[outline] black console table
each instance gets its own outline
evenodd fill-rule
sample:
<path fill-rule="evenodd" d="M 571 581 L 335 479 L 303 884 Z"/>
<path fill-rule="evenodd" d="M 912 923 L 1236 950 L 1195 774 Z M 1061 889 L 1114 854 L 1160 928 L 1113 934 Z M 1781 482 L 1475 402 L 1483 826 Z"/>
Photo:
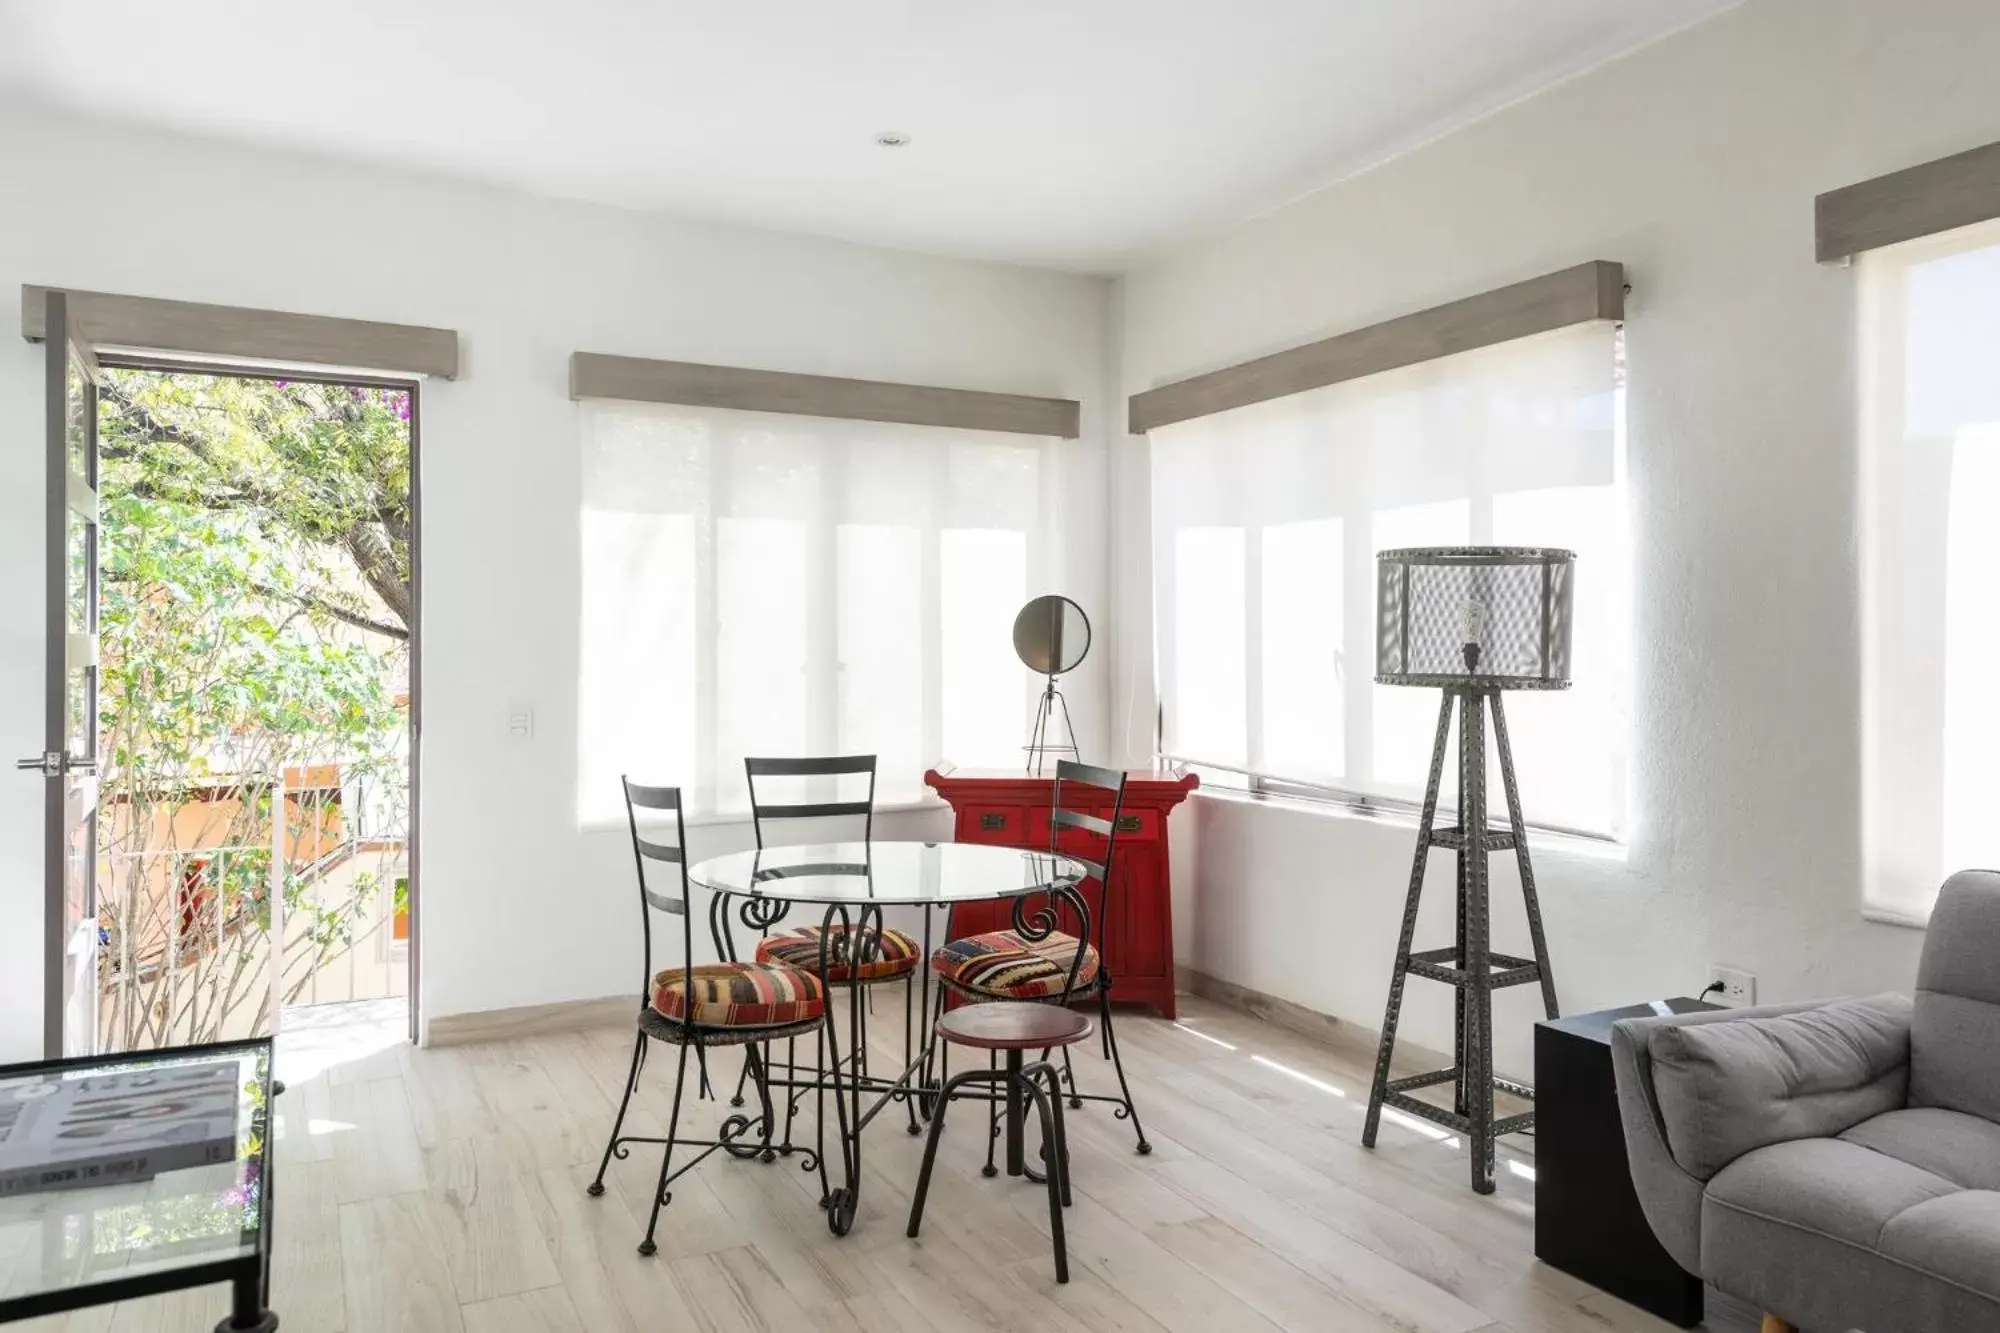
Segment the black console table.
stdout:
<path fill-rule="evenodd" d="M 1617 1099 L 1610 1047 L 1611 1027 L 1619 1019 L 1717 1008 L 1696 999 L 1680 998 L 1538 1022 L 1535 1032 L 1535 1082 L 1537 1097 L 1535 1250 L 1537 1258 L 1684 1328 L 1700 1323 L 1705 1313 L 1701 1280 L 1681 1269 L 1652 1234 L 1632 1186 Z"/>

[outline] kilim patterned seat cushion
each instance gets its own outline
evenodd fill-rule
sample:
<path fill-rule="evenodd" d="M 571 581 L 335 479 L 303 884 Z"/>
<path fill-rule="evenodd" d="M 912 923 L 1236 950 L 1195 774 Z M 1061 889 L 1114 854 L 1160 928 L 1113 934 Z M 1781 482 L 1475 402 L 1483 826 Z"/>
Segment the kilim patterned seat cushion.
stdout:
<path fill-rule="evenodd" d="M 1013 999 L 1043 999 L 1061 994 L 1079 946 L 1077 938 L 1058 930 L 1039 942 L 1026 941 L 1014 930 L 1001 930 L 953 940 L 932 954 L 932 968 L 946 984 L 975 995 Z M 1075 992 L 1085 992 L 1095 981 L 1101 966 L 1096 948 L 1087 946 L 1077 974 Z"/>
<path fill-rule="evenodd" d="M 652 1008 L 667 1019 L 715 1027 L 769 1026 L 817 1019 L 825 1012 L 824 990 L 817 976 L 788 967 L 748 963 L 721 962 L 695 965 L 692 970 L 693 994 L 691 1007 L 687 992 L 688 972 L 680 967 L 662 971 L 654 976 L 651 992 Z"/>
<path fill-rule="evenodd" d="M 913 973 L 920 960 L 920 945 L 906 933 L 892 928 L 868 928 L 865 933 L 854 927 L 836 926 L 834 944 L 829 950 L 827 980 L 835 985 L 877 981 Z M 825 927 L 810 926 L 759 940 L 755 958 L 762 964 L 780 964 L 817 974 L 820 966 L 820 943 Z M 847 946 L 857 937 L 861 942 L 857 967 Z"/>

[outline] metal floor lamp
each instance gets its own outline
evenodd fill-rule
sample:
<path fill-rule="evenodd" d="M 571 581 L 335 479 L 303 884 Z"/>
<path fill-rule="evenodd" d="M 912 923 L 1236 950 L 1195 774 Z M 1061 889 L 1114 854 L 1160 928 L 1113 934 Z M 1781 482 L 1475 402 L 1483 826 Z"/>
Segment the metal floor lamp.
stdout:
<path fill-rule="evenodd" d="M 1384 1106 L 1454 1129 L 1468 1140 L 1472 1186 L 1479 1193 L 1493 1192 L 1496 1138 L 1533 1127 L 1533 1111 L 1495 1119 L 1495 1092 L 1533 1101 L 1533 1088 L 1494 1074 L 1490 1001 L 1496 989 L 1538 982 L 1548 1017 L 1559 1016 L 1500 694 L 1505 690 L 1568 688 L 1574 553 L 1550 548 L 1455 547 L 1388 550 L 1378 554 L 1378 683 L 1441 688 L 1443 692 L 1396 959 L 1363 1134 L 1363 1144 L 1373 1149 Z M 1389 1072 L 1405 982 L 1412 975 L 1455 987 L 1454 1060 L 1448 1068 L 1392 1079 Z M 1493 952 L 1490 938 L 1488 853 L 1512 849 L 1516 857 L 1532 942 L 1533 959 Z M 1427 857 L 1433 848 L 1451 849 L 1457 856 L 1457 930 L 1453 946 L 1412 952 Z M 1459 820 L 1453 828 L 1434 827 L 1455 704 L 1459 723 Z M 1488 828 L 1485 730 L 1490 713 L 1508 813 L 1506 830 Z M 1411 1094 L 1446 1083 L 1455 1086 L 1450 1110 Z"/>

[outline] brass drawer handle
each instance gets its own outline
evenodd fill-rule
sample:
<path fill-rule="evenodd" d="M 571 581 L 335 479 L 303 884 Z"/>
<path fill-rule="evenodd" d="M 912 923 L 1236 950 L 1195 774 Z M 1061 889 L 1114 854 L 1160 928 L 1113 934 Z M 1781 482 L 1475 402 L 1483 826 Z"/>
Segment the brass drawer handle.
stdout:
<path fill-rule="evenodd" d="M 1120 833 L 1138 833 L 1142 827 L 1142 818 L 1137 815 L 1123 815 L 1116 822 L 1116 831 Z"/>
<path fill-rule="evenodd" d="M 980 817 L 980 828 L 986 831 L 1003 830 L 1006 826 L 1006 816 L 1004 812 L 983 812 Z"/>

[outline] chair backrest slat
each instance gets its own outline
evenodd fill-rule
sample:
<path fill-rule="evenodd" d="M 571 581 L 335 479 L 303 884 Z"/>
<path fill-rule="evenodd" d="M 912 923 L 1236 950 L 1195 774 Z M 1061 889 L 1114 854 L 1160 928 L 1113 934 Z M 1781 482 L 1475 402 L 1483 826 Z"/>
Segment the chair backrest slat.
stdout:
<path fill-rule="evenodd" d="M 1058 760 L 1053 805 L 1050 820 L 1052 849 L 1083 864 L 1100 886 L 1094 921 L 1083 921 L 1082 939 L 1094 938 L 1100 952 L 1105 948 L 1106 920 L 1109 910 L 1110 872 L 1117 842 L 1117 828 L 1125 793 L 1126 775 L 1123 771 L 1088 765 L 1072 760 Z M 1062 846 L 1062 833 L 1070 828 L 1104 839 L 1099 860 Z M 1110 803 L 1109 817 L 1082 810 L 1076 788 L 1095 789 L 1087 802 L 1095 808 Z"/>
<path fill-rule="evenodd" d="M 813 776 L 874 773 L 876 768 L 876 755 L 853 755 L 846 756 L 784 757 L 748 757 L 744 760 L 748 776 Z"/>
<path fill-rule="evenodd" d="M 1110 820 L 1090 814 L 1064 809 L 1055 809 L 1051 817 L 1052 822 L 1057 828 L 1070 827 L 1080 828 L 1100 836 L 1109 837 L 1113 835 L 1114 829 Z"/>
<path fill-rule="evenodd" d="M 1064 854 L 1067 858 L 1080 864 L 1086 868 L 1090 878 L 1098 880 L 1102 884 L 1106 873 L 1107 867 L 1105 863 L 1095 861 L 1072 851 Z"/>
<path fill-rule="evenodd" d="M 1090 765 L 1071 760 L 1058 760 L 1057 779 L 1059 783 L 1068 782 L 1082 783 L 1122 793 L 1126 776 L 1123 771 Z"/>
<path fill-rule="evenodd" d="M 651 786 L 626 782 L 626 791 L 630 803 L 641 808 L 664 810 L 679 810 L 681 802 L 680 788 Z"/>
<path fill-rule="evenodd" d="M 635 844 L 640 854 L 649 859 L 678 864 L 683 861 L 683 853 L 681 848 L 648 840 L 642 837 L 635 836 Z"/>
<path fill-rule="evenodd" d="M 761 817 L 767 819 L 805 819 L 844 816 L 866 816 L 872 814 L 872 803 L 867 801 L 852 801 L 803 804 L 758 804 L 755 809 Z"/>
<path fill-rule="evenodd" d="M 692 989 L 692 917 L 688 906 L 689 893 L 685 859 L 686 829 L 681 789 L 633 783 L 628 777 L 623 783 L 641 901 L 642 935 L 646 970 L 641 991 L 641 1007 L 650 1004 L 653 978 L 652 913 L 657 911 L 682 918 L 682 965 L 685 985 Z M 640 810 L 672 813 L 674 843 L 664 842 L 641 835 L 638 816 Z M 654 886 L 648 879 L 648 863 L 659 866 L 662 877 L 670 872 L 679 895 Z"/>
<path fill-rule="evenodd" d="M 849 755 L 845 756 L 748 757 L 744 760 L 753 818 L 753 832 L 758 849 L 765 848 L 766 821 L 817 820 L 831 818 L 857 818 L 863 821 L 863 841 L 872 840 L 872 818 L 877 760 L 875 755 Z M 761 793 L 770 789 L 761 785 L 759 779 L 811 778 L 867 777 L 865 798 L 836 799 L 821 801 L 796 799 L 796 792 L 786 794 L 793 799 L 766 800 Z"/>

